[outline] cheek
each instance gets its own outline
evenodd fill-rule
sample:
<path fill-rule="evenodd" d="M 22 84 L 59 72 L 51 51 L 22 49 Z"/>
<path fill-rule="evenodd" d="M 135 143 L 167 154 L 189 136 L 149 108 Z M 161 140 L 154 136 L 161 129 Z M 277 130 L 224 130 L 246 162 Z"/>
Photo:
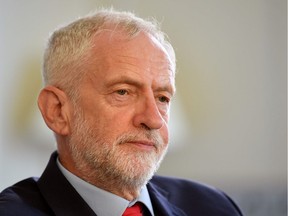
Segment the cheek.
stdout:
<path fill-rule="evenodd" d="M 164 126 L 160 129 L 160 133 L 164 143 L 165 144 L 167 145 L 169 141 L 169 134 L 168 125 L 167 124 L 163 125 Z"/>
<path fill-rule="evenodd" d="M 120 110 L 115 110 L 107 109 L 100 115 L 98 115 L 98 119 L 99 119 L 98 123 L 103 129 L 105 131 L 109 134 L 114 134 L 116 135 L 124 131 L 131 129 L 131 113 L 128 112 L 130 111 L 122 112 L 118 111 Z"/>

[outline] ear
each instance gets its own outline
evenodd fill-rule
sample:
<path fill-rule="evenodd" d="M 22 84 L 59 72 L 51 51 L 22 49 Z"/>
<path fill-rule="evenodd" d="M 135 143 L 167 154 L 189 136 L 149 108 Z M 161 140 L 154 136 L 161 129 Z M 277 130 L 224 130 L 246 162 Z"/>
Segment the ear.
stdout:
<path fill-rule="evenodd" d="M 39 95 L 38 100 L 38 106 L 45 122 L 48 127 L 57 134 L 62 135 L 64 136 L 69 134 L 70 132 L 70 115 L 71 105 L 69 100 L 66 94 L 61 90 L 54 86 L 46 86 L 46 87 L 42 89 Z"/>

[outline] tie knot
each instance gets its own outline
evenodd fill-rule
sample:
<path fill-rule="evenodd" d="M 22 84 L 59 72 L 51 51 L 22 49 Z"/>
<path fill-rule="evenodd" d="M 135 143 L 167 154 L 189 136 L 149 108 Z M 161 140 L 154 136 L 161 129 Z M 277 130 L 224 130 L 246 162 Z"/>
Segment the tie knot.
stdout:
<path fill-rule="evenodd" d="M 138 202 L 136 203 L 132 206 L 127 208 L 123 214 L 123 216 L 142 216 L 142 204 Z"/>

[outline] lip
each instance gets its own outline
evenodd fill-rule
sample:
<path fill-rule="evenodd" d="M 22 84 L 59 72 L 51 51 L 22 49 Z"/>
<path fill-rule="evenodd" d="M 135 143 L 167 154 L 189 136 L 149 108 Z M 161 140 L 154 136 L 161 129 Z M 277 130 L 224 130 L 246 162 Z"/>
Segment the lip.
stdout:
<path fill-rule="evenodd" d="M 135 140 L 137 141 L 130 141 L 126 143 L 129 144 L 135 145 L 135 146 L 140 148 L 149 150 L 150 149 L 155 148 L 155 144 L 153 142 L 140 140 Z"/>

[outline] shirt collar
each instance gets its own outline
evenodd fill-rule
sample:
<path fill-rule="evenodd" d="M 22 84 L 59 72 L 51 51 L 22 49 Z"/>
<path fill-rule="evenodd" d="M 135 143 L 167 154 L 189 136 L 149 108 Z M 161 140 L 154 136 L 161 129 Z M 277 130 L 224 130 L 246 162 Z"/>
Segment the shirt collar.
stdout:
<path fill-rule="evenodd" d="M 98 215 L 113 216 L 117 216 L 117 215 L 121 216 L 125 210 L 128 206 L 132 206 L 134 204 L 138 201 L 144 204 L 147 208 L 152 216 L 154 216 L 153 208 L 148 191 L 146 185 L 142 189 L 139 197 L 131 202 L 125 199 L 107 191 L 101 189 L 87 182 L 76 176 L 63 167 L 59 160 L 57 158 L 57 164 L 61 172 L 80 195 L 93 211 Z M 113 205 L 110 204 L 113 203 Z"/>

